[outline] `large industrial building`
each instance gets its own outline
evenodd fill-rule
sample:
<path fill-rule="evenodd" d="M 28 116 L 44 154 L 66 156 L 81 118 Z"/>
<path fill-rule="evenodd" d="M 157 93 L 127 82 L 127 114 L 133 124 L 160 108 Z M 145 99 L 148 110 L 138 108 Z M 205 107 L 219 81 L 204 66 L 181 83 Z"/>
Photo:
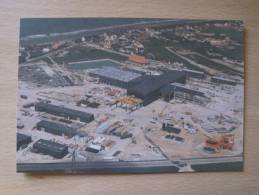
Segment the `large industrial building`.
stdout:
<path fill-rule="evenodd" d="M 22 146 L 27 145 L 32 142 L 31 136 L 29 136 L 19 133 L 17 133 L 17 143 L 16 141 L 17 146 L 17 150 L 19 150 Z"/>
<path fill-rule="evenodd" d="M 38 122 L 36 126 L 38 130 L 43 130 L 45 131 L 53 134 L 62 136 L 63 135 L 70 137 L 72 137 L 76 135 L 76 130 L 70 127 L 69 126 L 54 122 L 50 121 L 42 120 L 43 121 Z"/>
<path fill-rule="evenodd" d="M 161 75 L 157 76 L 151 75 L 153 76 L 147 76 L 143 77 L 141 82 L 131 88 L 127 90 L 128 95 L 134 95 L 134 96 L 143 100 L 143 105 L 145 106 L 159 98 L 161 94 L 161 89 L 165 86 L 171 83 L 175 82 L 184 84 L 186 80 L 186 76 L 184 72 L 182 71 L 167 71 L 167 72 Z"/>
<path fill-rule="evenodd" d="M 224 78 L 215 76 L 213 76 L 212 78 L 211 76 L 211 81 L 218 84 L 224 84 L 233 85 L 233 86 L 237 84 L 237 82 L 236 81 Z"/>
<path fill-rule="evenodd" d="M 166 86 L 161 89 L 161 94 L 164 100 L 168 101 L 172 99 L 174 99 L 174 97 L 179 96 L 183 97 L 184 99 L 193 100 L 195 96 L 197 96 L 201 97 L 206 98 L 205 94 L 203 92 L 189 88 L 185 86 L 178 83 L 172 83 Z"/>
<path fill-rule="evenodd" d="M 124 70 L 118 68 L 110 67 L 103 67 L 105 68 L 98 69 L 91 72 L 90 73 L 91 76 L 98 77 L 100 82 L 116 86 L 127 89 L 131 87 L 140 81 L 142 75 L 138 73 L 130 71 Z"/>
<path fill-rule="evenodd" d="M 67 108 L 61 106 L 57 106 L 52 104 L 41 102 L 39 102 L 35 104 L 35 110 L 39 112 L 45 112 L 54 115 L 64 117 L 70 119 L 77 120 L 81 120 L 79 121 L 84 122 L 88 123 L 94 120 L 94 115 L 90 113 L 80 111 L 68 108 Z"/>
<path fill-rule="evenodd" d="M 127 94 L 132 95 L 142 100 L 142 105 L 147 105 L 152 102 L 156 100 L 161 96 L 167 101 L 171 99 L 176 95 L 184 95 L 183 98 L 194 101 L 196 97 L 201 97 L 206 98 L 203 92 L 202 92 L 188 88 L 181 84 L 185 84 L 187 78 L 192 77 L 201 79 L 205 77 L 203 72 L 194 71 L 186 69 L 182 71 L 176 70 L 168 70 L 160 75 L 143 75 L 136 73 L 119 69 L 117 68 L 108 67 L 100 69 L 91 72 L 92 76 L 96 76 L 100 78 L 100 81 L 106 83 L 120 87 L 127 88 Z"/>
<path fill-rule="evenodd" d="M 65 145 L 51 141 L 42 139 L 39 140 L 33 144 L 33 149 L 36 150 L 37 153 L 41 153 L 52 156 L 52 157 L 60 159 L 67 155 L 68 153 L 68 147 L 69 146 Z"/>

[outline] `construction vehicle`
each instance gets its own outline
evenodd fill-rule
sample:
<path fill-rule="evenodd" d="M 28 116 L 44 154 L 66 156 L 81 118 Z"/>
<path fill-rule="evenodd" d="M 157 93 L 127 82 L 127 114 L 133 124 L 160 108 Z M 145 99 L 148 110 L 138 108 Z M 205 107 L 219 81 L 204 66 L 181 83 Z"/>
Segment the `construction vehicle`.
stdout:
<path fill-rule="evenodd" d="M 205 142 L 204 150 L 209 151 L 207 152 L 217 153 L 221 151 L 222 149 L 227 150 L 231 150 L 233 149 L 234 141 L 234 135 L 230 134 L 226 135 L 223 135 L 218 138 L 214 138 L 207 136 L 208 138 Z"/>
<path fill-rule="evenodd" d="M 234 135 L 228 134 L 230 135 L 226 135 L 222 136 L 220 142 L 221 140 L 220 144 L 221 142 L 221 147 L 224 149 L 232 150 L 233 149 L 234 141 Z"/>
<path fill-rule="evenodd" d="M 164 107 L 158 115 L 161 119 L 164 115 L 165 110 L 168 108 L 168 105 L 164 106 Z"/>

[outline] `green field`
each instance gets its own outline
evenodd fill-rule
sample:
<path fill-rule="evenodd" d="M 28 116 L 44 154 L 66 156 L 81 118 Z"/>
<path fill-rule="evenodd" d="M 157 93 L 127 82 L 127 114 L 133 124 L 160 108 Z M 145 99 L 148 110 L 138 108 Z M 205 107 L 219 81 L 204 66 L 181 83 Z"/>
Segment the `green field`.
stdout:
<path fill-rule="evenodd" d="M 147 56 L 152 59 L 158 60 L 164 62 L 174 62 L 176 61 L 181 62 L 188 68 L 199 71 L 203 71 L 203 69 L 193 65 L 187 61 L 179 57 L 168 51 L 165 47 L 174 45 L 173 44 L 172 41 L 165 41 L 159 40 L 155 38 L 152 38 L 145 42 L 144 41 L 145 51 L 145 56 Z"/>
<path fill-rule="evenodd" d="M 121 66 L 121 64 L 114 61 L 107 59 L 103 59 L 105 60 L 91 61 L 86 61 L 71 63 L 67 64 L 67 66 L 69 69 L 80 70 L 96 68 L 101 68 L 106 66 L 113 67 L 117 67 Z"/>
<path fill-rule="evenodd" d="M 84 61 L 102 59 L 112 59 L 118 61 L 123 61 L 127 60 L 127 57 L 101 50 L 100 50 L 93 48 L 78 46 L 76 46 L 69 49 L 67 54 L 61 57 L 55 56 L 53 56 L 54 61 L 55 61 L 58 63 L 67 63 L 79 61 Z"/>

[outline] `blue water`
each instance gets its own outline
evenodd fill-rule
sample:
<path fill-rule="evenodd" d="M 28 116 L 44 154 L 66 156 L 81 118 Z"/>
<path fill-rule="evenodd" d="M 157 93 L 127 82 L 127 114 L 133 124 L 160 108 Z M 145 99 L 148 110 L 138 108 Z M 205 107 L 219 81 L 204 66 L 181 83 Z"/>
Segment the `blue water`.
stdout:
<path fill-rule="evenodd" d="M 20 21 L 20 37 L 24 37 L 34 35 L 44 34 L 48 35 L 52 33 L 62 33 L 75 31 L 82 30 L 87 30 L 101 27 L 105 27 L 109 26 L 127 24 L 132 24 L 137 22 L 158 21 L 168 20 L 170 18 L 163 18 L 165 19 L 157 18 L 22 18 Z M 180 19 L 176 19 L 169 22 L 173 24 L 188 23 L 193 23 L 207 20 L 198 20 Z"/>
<path fill-rule="evenodd" d="M 129 24 L 144 21 L 151 21 L 160 20 L 162 19 L 134 18 L 22 18 L 20 22 L 20 37 L 24 37 L 32 35 L 44 34 L 59 33 L 70 32 L 80 30 L 84 30 L 96 28 L 116 25 Z"/>

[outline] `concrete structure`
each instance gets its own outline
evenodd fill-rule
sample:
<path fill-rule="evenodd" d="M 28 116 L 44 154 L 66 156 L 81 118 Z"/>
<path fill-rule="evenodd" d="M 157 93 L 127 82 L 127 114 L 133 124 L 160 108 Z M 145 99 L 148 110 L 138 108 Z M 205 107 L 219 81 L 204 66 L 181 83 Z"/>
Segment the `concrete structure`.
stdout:
<path fill-rule="evenodd" d="M 38 130 L 43 130 L 50 133 L 57 135 L 65 135 L 69 137 L 72 137 L 76 135 L 76 130 L 70 127 L 69 126 L 54 122 L 50 121 L 43 120 L 39 122 L 38 122 L 36 126 Z"/>
<path fill-rule="evenodd" d="M 164 99 L 164 100 L 168 101 L 174 98 L 179 94 L 176 93 L 182 93 L 183 98 L 186 99 L 190 100 L 194 100 L 194 97 L 197 96 L 201 97 L 206 98 L 205 94 L 204 93 L 197 90 L 191 89 L 185 86 L 178 83 L 173 83 L 171 84 L 170 84 L 161 89 L 161 94 Z"/>
<path fill-rule="evenodd" d="M 35 104 L 35 110 L 39 112 L 45 112 L 50 114 L 59 116 L 75 120 L 79 119 L 80 121 L 88 123 L 94 120 L 94 115 L 89 113 L 76 110 L 68 108 L 62 107 L 63 106 L 58 106 L 51 104 L 40 102 L 39 102 Z"/>
<path fill-rule="evenodd" d="M 68 146 L 62 144 L 47 140 L 41 139 L 39 140 L 33 144 L 33 149 L 37 151 L 35 152 L 41 153 L 52 156 L 52 157 L 60 159 L 64 157 L 64 156 L 68 154 Z"/>
<path fill-rule="evenodd" d="M 124 88 L 128 88 L 133 86 L 134 85 L 139 82 L 142 75 L 141 74 L 130 71 L 123 70 L 118 68 L 109 67 L 105 67 L 105 68 L 95 70 L 90 73 L 91 76 L 97 77 L 101 80 L 98 81 L 108 84 L 113 85 Z"/>

